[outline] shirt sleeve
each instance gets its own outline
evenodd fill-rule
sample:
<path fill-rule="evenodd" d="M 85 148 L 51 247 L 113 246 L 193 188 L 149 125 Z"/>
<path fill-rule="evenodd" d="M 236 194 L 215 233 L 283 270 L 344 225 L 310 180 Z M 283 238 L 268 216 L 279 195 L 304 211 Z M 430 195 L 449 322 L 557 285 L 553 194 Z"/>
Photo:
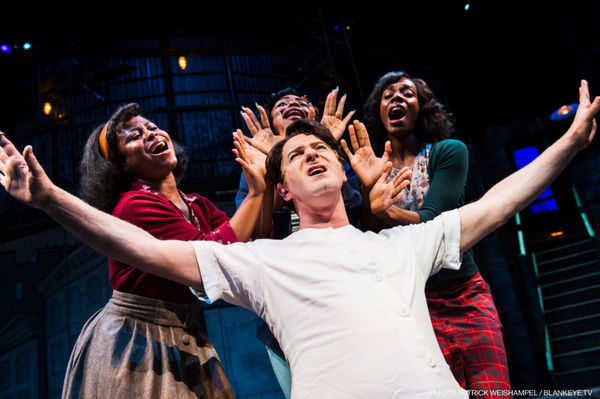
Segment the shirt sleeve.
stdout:
<path fill-rule="evenodd" d="M 468 163 L 468 150 L 464 143 L 458 140 L 453 140 L 449 139 L 434 144 L 431 151 L 431 158 L 429 162 L 430 185 L 426 196 L 420 209 L 416 211 L 420 217 L 422 223 L 431 220 L 444 212 L 458 207 L 460 199 L 464 194 L 464 187 L 467 179 Z"/>
<path fill-rule="evenodd" d="M 198 297 L 211 303 L 221 299 L 232 304 L 243 307 L 261 315 L 263 307 L 263 273 L 254 243 L 237 243 L 229 245 L 223 245 L 213 242 L 190 241 L 194 249 L 204 289 L 204 293 L 192 290 Z"/>
<path fill-rule="evenodd" d="M 443 213 L 429 222 L 405 226 L 398 226 L 387 230 L 384 234 L 398 240 L 396 247 L 400 248 L 399 255 L 410 257 L 414 260 L 417 270 L 421 272 L 425 280 L 443 268 L 458 270 L 461 264 L 460 243 L 460 219 L 458 210 L 454 209 Z"/>
<path fill-rule="evenodd" d="M 154 236 L 162 240 L 175 239 L 187 241 L 192 240 L 200 240 L 221 241 L 225 243 L 237 241 L 233 232 L 229 226 L 225 215 L 222 223 L 210 231 L 201 231 L 183 217 L 168 200 L 149 192 L 138 191 L 131 193 L 119 202 L 113 211 L 114 215 L 135 225 L 147 231 Z M 211 220 L 216 218 L 211 215 Z M 222 218 L 219 214 L 218 219 Z"/>

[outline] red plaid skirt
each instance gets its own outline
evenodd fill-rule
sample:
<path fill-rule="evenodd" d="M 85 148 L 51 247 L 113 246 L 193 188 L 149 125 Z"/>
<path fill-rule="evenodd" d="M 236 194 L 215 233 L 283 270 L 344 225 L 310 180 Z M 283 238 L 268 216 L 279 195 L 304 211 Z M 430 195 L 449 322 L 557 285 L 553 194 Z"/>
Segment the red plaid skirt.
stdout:
<path fill-rule="evenodd" d="M 426 287 L 427 302 L 435 334 L 444 356 L 459 384 L 470 392 L 471 397 L 499 398 L 506 397 L 510 387 L 509 374 L 499 318 L 488 285 L 477 272 L 467 283 L 445 285 L 441 291 L 438 287 Z"/>

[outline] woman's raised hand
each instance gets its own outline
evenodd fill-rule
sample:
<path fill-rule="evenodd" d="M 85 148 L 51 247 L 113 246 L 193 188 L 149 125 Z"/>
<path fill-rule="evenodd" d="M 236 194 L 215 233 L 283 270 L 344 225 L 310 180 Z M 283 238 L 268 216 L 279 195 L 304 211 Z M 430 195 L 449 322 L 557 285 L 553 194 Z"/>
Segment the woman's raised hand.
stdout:
<path fill-rule="evenodd" d="M 380 177 L 369 192 L 369 200 L 372 213 L 377 216 L 383 214 L 391 206 L 401 199 L 403 195 L 403 189 L 410 185 L 411 177 L 411 172 L 409 167 L 405 167 L 398 172 L 392 179 L 388 179 L 392 169 L 392 163 L 388 161 L 385 165 Z"/>
<path fill-rule="evenodd" d="M 266 184 L 265 177 L 266 171 L 265 164 L 266 156 L 260 151 L 246 143 L 246 138 L 240 129 L 233 133 L 234 143 L 234 147 L 233 152 L 236 156 L 236 160 L 242 167 L 249 189 L 248 195 L 261 195 L 266 189 Z"/>
<path fill-rule="evenodd" d="M 320 123 L 329 129 L 329 130 L 338 142 L 343 135 L 350 120 L 355 112 L 354 110 L 350 111 L 344 118 L 343 115 L 346 99 L 345 93 L 340 99 L 338 104 L 337 97 L 339 91 L 338 87 L 329 93 L 326 99 L 322 118 Z"/>
<path fill-rule="evenodd" d="M 245 140 L 254 147 L 266 154 L 268 154 L 274 144 L 283 139 L 284 130 L 283 117 L 279 113 L 273 120 L 273 129 L 271 126 L 267 113 L 263 107 L 257 104 L 256 106 L 260 116 L 260 122 L 252 110 L 247 107 L 242 107 L 241 114 L 249 130 L 252 137 L 245 137 Z"/>
<path fill-rule="evenodd" d="M 385 164 L 388 162 L 391 151 L 391 145 L 389 141 L 385 143 L 385 151 L 381 159 L 375 155 L 370 142 L 368 133 L 364 124 L 356 120 L 348 127 L 352 148 L 352 152 L 349 148 L 345 140 L 341 140 L 340 144 L 347 155 L 353 169 L 364 187 L 369 191 L 380 177 Z"/>

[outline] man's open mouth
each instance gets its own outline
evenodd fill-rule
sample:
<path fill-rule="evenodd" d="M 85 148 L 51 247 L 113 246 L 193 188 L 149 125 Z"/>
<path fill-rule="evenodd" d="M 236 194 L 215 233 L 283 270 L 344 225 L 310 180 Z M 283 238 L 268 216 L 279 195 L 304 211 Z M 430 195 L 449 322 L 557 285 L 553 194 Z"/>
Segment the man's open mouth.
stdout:
<path fill-rule="evenodd" d="M 309 167 L 308 174 L 309 176 L 313 176 L 318 175 L 325 172 L 327 170 L 325 167 L 321 166 L 314 166 L 310 168 Z"/>

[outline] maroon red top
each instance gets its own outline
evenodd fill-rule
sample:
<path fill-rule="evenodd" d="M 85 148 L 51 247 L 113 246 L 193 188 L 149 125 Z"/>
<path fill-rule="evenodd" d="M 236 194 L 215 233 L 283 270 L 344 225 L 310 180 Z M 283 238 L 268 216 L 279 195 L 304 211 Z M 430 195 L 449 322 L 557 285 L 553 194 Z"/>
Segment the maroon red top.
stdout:
<path fill-rule="evenodd" d="M 147 231 L 154 236 L 162 240 L 173 239 L 188 241 L 193 240 L 217 241 L 226 244 L 237 242 L 237 238 L 229 223 L 229 218 L 207 199 L 196 194 L 181 194 L 189 209 L 191 216 L 189 222 L 181 211 L 169 200 L 164 196 L 150 187 L 138 182 L 134 182 L 130 191 L 123 193 L 113 211 L 113 215 L 129 222 Z M 139 271 L 134 265 L 127 265 L 109 258 L 109 277 L 112 288 L 123 292 L 180 303 L 191 303 L 197 299 L 191 292 L 188 287 L 157 276 Z"/>

